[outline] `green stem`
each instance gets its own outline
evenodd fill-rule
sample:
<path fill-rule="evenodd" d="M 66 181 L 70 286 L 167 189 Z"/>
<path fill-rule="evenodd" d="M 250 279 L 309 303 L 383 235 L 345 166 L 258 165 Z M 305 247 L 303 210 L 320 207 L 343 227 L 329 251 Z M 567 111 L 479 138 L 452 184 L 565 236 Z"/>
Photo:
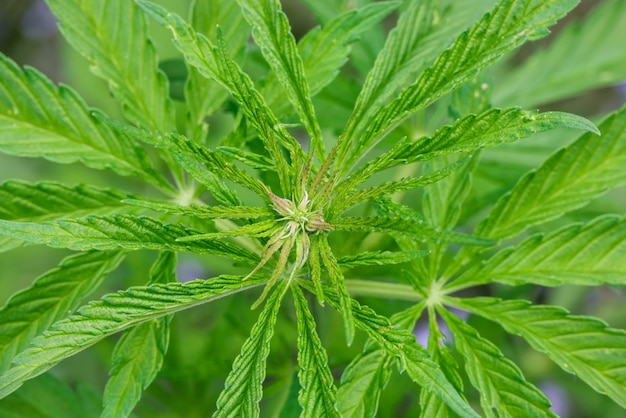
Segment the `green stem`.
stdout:
<path fill-rule="evenodd" d="M 384 282 L 367 280 L 345 280 L 346 286 L 351 296 L 367 296 L 388 299 L 404 300 L 414 302 L 419 302 L 423 300 L 423 296 L 416 292 L 412 287 L 408 285 Z"/>

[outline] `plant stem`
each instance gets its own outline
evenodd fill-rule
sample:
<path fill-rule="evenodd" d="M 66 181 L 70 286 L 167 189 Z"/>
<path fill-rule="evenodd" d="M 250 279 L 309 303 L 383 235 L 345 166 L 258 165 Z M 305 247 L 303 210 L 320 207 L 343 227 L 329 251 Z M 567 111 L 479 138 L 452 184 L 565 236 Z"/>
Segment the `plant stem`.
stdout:
<path fill-rule="evenodd" d="M 407 285 L 369 280 L 345 280 L 346 287 L 352 297 L 359 296 L 369 296 L 388 299 L 406 300 L 407 301 L 418 302 L 423 300 L 423 297 L 414 290 L 411 286 Z"/>

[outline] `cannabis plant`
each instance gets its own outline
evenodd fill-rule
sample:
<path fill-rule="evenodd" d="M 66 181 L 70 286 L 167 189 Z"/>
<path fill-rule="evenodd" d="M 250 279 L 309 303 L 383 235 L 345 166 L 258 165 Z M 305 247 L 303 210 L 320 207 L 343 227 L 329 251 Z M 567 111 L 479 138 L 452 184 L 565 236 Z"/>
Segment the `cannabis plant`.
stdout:
<path fill-rule="evenodd" d="M 549 28 L 577 5 L 577 0 L 385 1 L 305 1 L 320 24 L 297 40 L 278 0 L 192 1 L 189 20 L 146 0 L 47 0 L 68 43 L 89 61 L 91 71 L 106 82 L 121 111 L 104 112 L 89 106 L 71 87 L 55 85 L 41 73 L 0 56 L 0 151 L 13 156 L 42 158 L 58 164 L 79 163 L 106 174 L 101 182 L 7 180 L 0 184 L 0 249 L 17 253 L 34 244 L 74 251 L 48 271 L 10 298 L 0 313 L 0 408 L 6 416 L 130 416 L 220 416 L 424 416 L 554 416 L 549 398 L 523 372 L 527 351 L 514 334 L 619 408 L 626 408 L 626 333 L 594 317 L 570 314 L 565 308 L 541 303 L 551 287 L 608 285 L 617 289 L 626 282 L 626 218 L 603 207 L 624 208 L 602 194 L 626 182 L 626 107 L 593 122 L 570 113 L 532 108 L 626 79 L 626 52 L 623 47 L 626 2 L 609 0 L 598 5 L 583 23 L 571 23 L 528 58 L 512 54 L 520 45 L 548 36 Z M 101 341 L 99 355 L 111 356 L 108 381 L 74 388 L 50 368 Z M 167 28 L 179 55 L 160 62 L 149 33 Z M 201 263 L 205 272 L 188 278 L 189 265 Z M 604 205 L 582 208 L 598 197 Z"/>

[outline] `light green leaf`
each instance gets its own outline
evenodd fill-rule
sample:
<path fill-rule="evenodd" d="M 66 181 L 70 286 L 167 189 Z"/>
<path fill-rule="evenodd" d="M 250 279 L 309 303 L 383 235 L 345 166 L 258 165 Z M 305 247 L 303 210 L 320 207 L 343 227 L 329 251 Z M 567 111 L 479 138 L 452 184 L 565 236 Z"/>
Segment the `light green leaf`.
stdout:
<path fill-rule="evenodd" d="M 301 388 L 298 399 L 303 411 L 301 417 L 309 417 L 313 418 L 322 417 L 341 417 L 335 405 L 336 390 L 333 377 L 328 365 L 328 356 L 316 331 L 316 325 L 305 298 L 299 286 L 295 285 L 292 288 L 298 320 L 298 351 L 299 377 Z"/>
<path fill-rule="evenodd" d="M 397 26 L 389 35 L 383 49 L 377 57 L 374 67 L 368 74 L 365 83 L 357 100 L 357 104 L 344 132 L 346 137 L 359 138 L 359 133 L 367 128 L 372 116 L 378 112 L 397 94 L 397 90 L 404 87 L 420 73 L 440 51 L 449 45 L 453 38 L 470 25 L 494 3 L 492 0 L 486 1 L 458 2 L 433 1 L 415 2 L 404 2 L 409 5 L 400 14 Z"/>
<path fill-rule="evenodd" d="M 425 256 L 429 253 L 426 251 L 370 251 L 348 256 L 341 257 L 337 261 L 340 266 L 346 268 L 351 268 L 360 266 L 383 265 L 389 265 L 406 263 Z"/>
<path fill-rule="evenodd" d="M 425 217 L 429 223 L 444 229 L 449 230 L 456 226 L 458 220 L 460 215 L 461 205 L 469 193 L 471 178 L 471 174 L 478 161 L 478 156 L 477 154 L 468 160 L 464 160 L 460 168 L 451 173 L 449 176 L 435 183 L 425 186 L 424 190 L 423 205 L 423 209 Z M 459 157 L 444 156 L 440 158 L 429 162 L 425 169 L 430 172 L 437 171 L 458 161 Z"/>
<path fill-rule="evenodd" d="M 608 396 L 621 406 L 626 408 L 626 343 L 626 331 L 608 328 L 606 323 L 593 317 L 569 315 L 565 309 L 552 306 L 533 306 L 528 301 L 514 300 L 504 301 L 493 298 L 472 298 L 452 301 L 454 305 L 500 324 L 507 332 L 521 336 L 536 350 L 543 352 L 564 370 L 576 375 L 595 390 Z"/>
<path fill-rule="evenodd" d="M 116 134 L 92 115 L 98 111 L 89 108 L 73 90 L 65 86 L 57 87 L 41 73 L 31 68 L 21 69 L 12 61 L 0 54 L 0 79 L 4 80 L 0 88 L 0 152 L 25 157 L 42 157 L 58 163 L 71 163 L 79 161 L 92 168 L 101 169 L 111 169 L 121 175 L 137 175 L 162 187 L 169 187 L 167 183 L 155 169 L 144 150 L 132 143 L 128 137 Z"/>
<path fill-rule="evenodd" d="M 464 164 L 464 160 L 454 161 L 451 165 L 442 168 L 434 172 L 429 173 L 419 177 L 408 177 L 383 183 L 369 188 L 354 191 L 352 182 L 347 183 L 342 187 L 337 187 L 338 203 L 332 207 L 338 214 L 353 206 L 364 201 L 384 198 L 394 194 L 410 190 L 436 182 L 448 176 Z"/>
<path fill-rule="evenodd" d="M 115 346 L 112 356 L 112 364 L 111 375 L 104 390 L 102 418 L 107 417 L 115 418 L 129 416 L 140 398 L 143 390 L 149 386 L 161 368 L 168 345 L 169 339 L 169 323 L 172 316 L 167 316 L 143 323 L 131 329 L 124 334 Z M 176 281 L 175 271 L 177 260 L 176 254 L 172 252 L 161 252 L 151 270 L 151 283 L 168 283 Z"/>
<path fill-rule="evenodd" d="M 27 183 L 22 181 L 11 180 L 0 184 L 0 199 L 3 203 L 0 207 L 0 219 L 19 221 L 40 221 L 56 219 L 66 217 L 78 217 L 90 214 L 99 214 L 104 215 L 120 213 L 131 213 L 137 211 L 130 206 L 123 203 L 123 199 L 136 197 L 121 191 L 110 189 L 104 189 L 86 185 L 69 186 L 54 182 Z M 21 246 L 23 241 L 8 237 L 1 237 L 0 242 L 0 252 L 5 251 Z"/>
<path fill-rule="evenodd" d="M 431 0 L 420 2 L 409 2 L 406 10 L 401 13 L 396 27 L 390 33 L 382 50 L 377 56 L 374 66 L 368 74 L 355 104 L 353 113 L 348 122 L 343 134 L 347 139 L 356 138 L 365 125 L 371 121 L 371 116 L 381 109 L 382 105 L 393 97 L 397 89 L 416 73 L 416 66 L 422 57 L 416 54 L 426 35 L 431 31 L 435 18 L 435 10 Z M 340 162 L 345 156 L 351 141 L 347 140 L 341 145 L 345 144 L 339 155 Z M 366 144 L 364 149 L 368 149 Z"/>
<path fill-rule="evenodd" d="M 431 160 L 436 157 L 456 153 L 472 153 L 482 148 L 486 148 L 528 137 L 535 133 L 541 132 L 560 127 L 566 127 L 585 130 L 590 132 L 599 133 L 597 129 L 591 122 L 579 116 L 561 112 L 551 112 L 539 113 L 535 111 L 525 111 L 517 108 L 507 109 L 489 109 L 477 115 L 473 114 L 463 117 L 451 125 L 445 126 L 439 129 L 431 136 L 426 136 L 413 141 L 404 138 L 398 142 L 388 151 L 370 161 L 357 171 L 346 179 L 343 187 L 349 189 L 354 188 L 375 173 L 399 165 L 404 165 L 419 161 Z"/>
<path fill-rule="evenodd" d="M 369 340 L 362 353 L 355 357 L 343 372 L 340 386 L 337 393 L 337 405 L 342 417 L 349 418 L 357 418 L 374 417 L 378 413 L 380 397 L 391 376 L 394 356 Z M 413 328 L 415 322 L 421 313 L 424 305 L 420 304 L 394 315 L 391 319 L 391 323 L 404 329 Z"/>
<path fill-rule="evenodd" d="M 529 226 L 538 225 L 557 218 L 566 213 L 584 206 L 608 190 L 626 184 L 626 172 L 624 168 L 626 161 L 626 107 L 605 119 L 599 126 L 602 137 L 589 133 L 583 135 L 572 144 L 556 152 L 537 169 L 528 173 L 516 184 L 512 190 L 498 201 L 487 218 L 480 223 L 475 233 L 486 238 L 503 239 L 518 235 Z"/>
<path fill-rule="evenodd" d="M 133 206 L 141 207 L 164 213 L 175 215 L 183 215 L 192 216 L 203 219 L 252 219 L 270 216 L 274 216 L 276 212 L 266 207 L 234 206 L 201 206 L 192 204 L 185 206 L 171 202 L 136 199 L 124 199 L 123 203 Z"/>
<path fill-rule="evenodd" d="M 252 329 L 251 334 L 241 348 L 241 352 L 233 362 L 232 370 L 226 379 L 225 388 L 220 394 L 217 401 L 217 408 L 214 417 L 227 417 L 240 416 L 253 418 L 259 416 L 260 412 L 258 404 L 262 397 L 262 386 L 266 372 L 266 361 L 270 351 L 270 341 L 273 335 L 275 325 L 281 302 L 288 283 L 282 280 L 268 299 L 264 308 Z"/>
<path fill-rule="evenodd" d="M 200 234 L 176 224 L 164 224 L 149 217 L 125 215 L 113 216 L 91 216 L 75 219 L 64 219 L 39 223 L 19 222 L 0 220 L 0 234 L 6 235 L 35 244 L 42 244 L 57 248 L 66 248 L 74 250 L 108 250 L 115 249 L 136 250 L 143 249 L 189 251 L 200 253 L 212 253 L 250 262 L 258 262 L 258 256 L 242 248 L 224 241 L 206 240 L 199 240 L 184 243 L 176 240 L 180 238 Z"/>
<path fill-rule="evenodd" d="M 252 81 L 241 69 L 237 63 L 230 57 L 223 35 L 218 35 L 218 43 L 216 47 L 204 36 L 195 32 L 183 19 L 155 4 L 144 0 L 136 1 L 152 18 L 172 31 L 175 45 L 184 55 L 188 63 L 196 67 L 205 77 L 210 78 L 218 82 L 228 89 L 233 96 L 242 106 L 242 110 L 246 116 L 255 127 L 266 148 L 276 165 L 284 194 L 290 195 L 291 185 L 289 178 L 290 167 L 283 154 L 281 146 L 286 148 L 290 152 L 293 166 L 298 167 L 298 161 L 303 161 L 303 149 L 273 114 L 267 106 L 261 94 L 256 90 Z"/>
<path fill-rule="evenodd" d="M 295 108 L 301 120 L 311 139 L 311 150 L 317 153 L 321 160 L 325 155 L 322 139 L 322 135 L 311 99 L 310 89 L 305 73 L 305 69 L 287 18 L 281 9 L 280 0 L 237 0 L 247 21 L 253 28 L 253 36 L 264 57 L 284 88 L 288 99 Z"/>
<path fill-rule="evenodd" d="M 469 30 L 460 35 L 449 48 L 439 55 L 432 66 L 422 72 L 417 81 L 406 88 L 388 105 L 378 111 L 368 119 L 367 127 L 345 161 L 344 166 L 349 167 L 353 160 L 401 122 L 411 115 L 470 80 L 480 71 L 492 64 L 504 55 L 529 40 L 539 39 L 549 33 L 547 28 L 576 5 L 579 0 L 501 0 L 492 11 L 481 19 Z M 351 143 L 354 137 L 349 130 L 344 143 Z"/>
<path fill-rule="evenodd" d="M 194 235 L 178 238 L 178 242 L 187 242 L 207 239 L 212 240 L 216 240 L 227 237 L 245 236 L 250 237 L 267 237 L 271 235 L 276 231 L 280 229 L 275 220 L 262 220 L 255 223 L 248 224 L 241 226 L 237 226 L 232 229 L 215 232 L 203 233 L 198 235 Z"/>
<path fill-rule="evenodd" d="M 101 417 L 124 417 L 129 416 L 141 396 L 142 392 L 153 380 L 160 369 L 163 361 L 163 357 L 167 347 L 167 339 L 169 335 L 167 320 L 159 319 L 138 325 L 125 333 L 117 344 L 113 353 L 113 365 L 110 378 L 105 389 L 103 402 L 104 408 Z"/>
<path fill-rule="evenodd" d="M 449 347 L 445 344 L 446 338 L 441 329 L 434 307 L 429 306 L 428 311 L 429 316 L 428 321 L 429 332 L 427 346 L 427 351 L 431 356 L 433 361 L 439 364 L 444 374 L 462 397 L 463 395 L 463 380 L 458 371 L 459 366 L 455 358 L 450 351 Z M 442 418 L 448 418 L 454 414 L 441 399 L 431 392 L 425 391 L 420 392 L 420 404 L 422 407 L 420 413 L 420 417 L 425 418 L 433 417 Z"/>
<path fill-rule="evenodd" d="M 209 39 L 215 40 L 217 36 L 217 28 L 219 24 L 225 29 L 224 38 L 229 50 L 235 57 L 239 57 L 245 49 L 246 43 L 249 36 L 249 28 L 236 2 L 219 2 L 199 0 L 194 0 L 192 4 L 190 22 L 196 31 L 203 34 Z M 212 114 L 221 107 L 228 96 L 228 91 L 214 81 L 202 76 L 194 66 L 188 66 L 189 75 L 185 88 L 185 100 L 188 105 L 189 119 L 188 133 L 189 137 L 199 142 L 205 139 L 208 127 L 205 120 L 206 116 Z"/>
<path fill-rule="evenodd" d="M 104 296 L 101 300 L 93 302 L 80 308 L 77 314 L 55 323 L 51 330 L 33 340 L 31 347 L 15 358 L 13 367 L 0 376 L 0 399 L 18 389 L 22 382 L 42 374 L 59 362 L 96 343 L 106 337 L 133 326 L 203 304 L 246 289 L 262 285 L 265 280 L 253 278 L 243 281 L 241 276 L 224 276 L 207 280 L 198 280 L 185 283 L 173 283 L 134 287 L 115 293 Z"/>
<path fill-rule="evenodd" d="M 216 149 L 227 156 L 235 159 L 247 165 L 252 168 L 262 171 L 276 171 L 276 167 L 272 160 L 266 156 L 251 152 L 246 151 L 239 148 L 226 146 L 221 146 Z"/>
<path fill-rule="evenodd" d="M 494 94 L 494 102 L 498 104 L 512 104 L 527 107 L 533 107 L 541 104 L 555 102 L 596 88 L 617 84 L 626 79 L 626 51 L 623 46 L 624 36 L 623 28 L 626 27 L 626 3 L 621 0 L 608 0 L 595 3 L 594 9 L 580 22 L 571 22 L 558 33 L 549 46 L 535 51 L 522 64 L 507 65 L 507 72 L 498 77 Z"/>
<path fill-rule="evenodd" d="M 543 286 L 557 286 L 565 284 L 586 285 L 598 285 L 606 283 L 621 285 L 626 284 L 626 264 L 624 260 L 626 253 L 626 218 L 606 215 L 585 224 L 573 224 L 547 235 L 539 234 L 533 235 L 517 245 L 502 250 L 489 259 L 463 273 L 450 287 L 457 288 L 484 283 L 497 282 L 515 286 L 532 283 Z"/>
<path fill-rule="evenodd" d="M 148 38 L 145 18 L 133 1 L 125 0 L 48 0 L 47 3 L 60 22 L 60 28 L 63 35 L 77 51 L 90 61 L 92 72 L 107 81 L 113 94 L 122 105 L 125 115 L 134 123 L 153 130 L 172 131 L 175 127 L 173 107 L 169 99 L 169 91 L 167 79 L 158 69 L 158 61 L 154 46 Z"/>
<path fill-rule="evenodd" d="M 351 299 L 346 287 L 343 274 L 328 242 L 327 236 L 317 234 L 311 242 L 312 251 L 317 251 L 324 267 L 329 276 L 330 282 L 339 297 L 340 305 L 340 311 L 342 315 L 347 345 L 351 345 L 354 338 L 355 328 L 353 314 L 351 307 Z"/>
<path fill-rule="evenodd" d="M 416 240 L 440 240 L 444 242 L 471 245 L 492 245 L 493 241 L 488 240 L 476 236 L 450 231 L 443 230 L 430 226 L 423 222 L 418 222 L 414 220 L 407 220 L 402 218 L 384 217 L 342 217 L 333 219 L 331 223 L 334 229 L 348 231 L 362 231 L 392 233 L 408 235 L 412 236 Z"/>
<path fill-rule="evenodd" d="M 34 337 L 50 327 L 55 322 L 65 317 L 79 307 L 83 299 L 94 291 L 109 273 L 117 267 L 123 258 L 123 254 L 119 252 L 89 252 L 68 257 L 61 262 L 58 267 L 42 275 L 29 287 L 14 295 L 0 311 L 0 373 L 9 368 L 12 359 L 20 352 L 25 349 Z"/>
<path fill-rule="evenodd" d="M 449 327 L 453 336 L 456 350 L 463 355 L 465 362 L 465 368 L 472 384 L 480 394 L 481 407 L 488 417 L 506 417 L 515 418 L 524 416 L 541 417 L 557 417 L 549 409 L 551 404 L 541 391 L 526 380 L 517 366 L 505 357 L 494 344 L 480 336 L 476 330 L 449 312 L 442 309 L 439 311 Z"/>
<path fill-rule="evenodd" d="M 393 326 L 387 318 L 377 314 L 369 307 L 360 305 L 357 301 L 351 299 L 352 309 L 356 326 L 366 332 L 373 340 L 379 344 L 389 353 L 395 356 L 399 361 L 401 370 L 406 371 L 410 378 L 421 386 L 423 390 L 431 391 L 440 398 L 454 411 L 464 417 L 478 417 L 471 407 L 463 400 L 452 385 L 446 378 L 437 364 L 431 361 L 427 352 L 420 345 L 416 344 L 415 337 L 408 331 L 401 330 Z M 325 288 L 326 300 L 336 309 L 340 309 L 340 302 L 339 295 L 329 288 Z"/>
<path fill-rule="evenodd" d="M 220 153 L 198 144 L 180 135 L 171 134 L 162 136 L 158 146 L 163 147 L 172 152 L 177 162 L 198 181 L 206 186 L 221 202 L 237 205 L 241 204 L 238 198 L 221 179 L 226 179 L 238 184 L 256 193 L 261 197 L 268 201 L 267 189 L 265 185 L 242 169 L 227 161 L 224 156 Z"/>
<path fill-rule="evenodd" d="M 298 50 L 303 62 L 304 69 L 309 85 L 310 95 L 314 96 L 330 83 L 338 74 L 341 68 L 347 61 L 352 45 L 362 33 L 381 20 L 398 6 L 398 2 L 390 1 L 386 2 L 376 2 L 357 9 L 334 15 L 332 19 L 322 27 L 317 27 L 308 32 L 298 43 Z M 288 113 L 288 109 L 284 110 L 289 104 L 284 99 L 284 91 L 274 81 L 275 77 L 270 73 L 266 82 L 265 96 L 271 108 L 275 110 L 278 115 Z"/>
<path fill-rule="evenodd" d="M 82 185 L 70 186 L 55 182 L 49 182 L 29 183 L 17 180 L 10 180 L 0 184 L 0 199 L 3 203 L 0 207 L 0 219 L 28 221 L 39 221 L 69 216 L 73 217 L 90 214 L 108 214 L 132 211 L 122 200 L 131 199 L 138 196 L 117 190 L 100 188 L 88 185 Z"/>
<path fill-rule="evenodd" d="M 229 89 L 235 100 L 241 104 L 243 112 L 256 128 L 265 148 L 274 162 L 283 192 L 288 195 L 292 193 L 292 182 L 298 169 L 303 166 L 304 154 L 302 147 L 288 132 L 285 127 L 274 115 L 259 92 L 255 88 L 253 82 L 230 57 L 220 31 L 218 31 L 217 60 L 222 77 Z M 288 163 L 283 153 L 281 146 L 288 150 L 291 160 L 291 164 Z"/>
<path fill-rule="evenodd" d="M 344 371 L 337 395 L 337 405 L 342 417 L 349 418 L 356 418 L 375 417 L 378 410 L 380 396 L 391 375 L 393 361 L 393 357 L 380 348 L 364 352 L 355 357 Z"/>

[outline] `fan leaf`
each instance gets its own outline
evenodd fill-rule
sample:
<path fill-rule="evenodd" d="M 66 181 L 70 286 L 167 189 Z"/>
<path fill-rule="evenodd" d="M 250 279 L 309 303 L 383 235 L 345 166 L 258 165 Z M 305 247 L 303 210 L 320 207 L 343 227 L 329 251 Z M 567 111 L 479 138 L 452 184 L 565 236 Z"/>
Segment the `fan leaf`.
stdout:
<path fill-rule="evenodd" d="M 565 371 L 573 373 L 595 390 L 608 396 L 621 406 L 626 408 L 626 393 L 623 389 L 626 385 L 626 331 L 609 328 L 603 321 L 592 317 L 569 315 L 565 309 L 551 306 L 533 306 L 528 301 L 512 300 L 504 301 L 493 298 L 462 299 L 454 304 L 459 307 L 498 323 L 510 333 L 521 336 L 536 350 L 543 352 Z"/>
<path fill-rule="evenodd" d="M 96 343 L 106 337 L 128 328 L 183 310 L 188 309 L 243 290 L 263 284 L 263 279 L 251 278 L 243 282 L 241 276 L 224 276 L 207 280 L 198 280 L 185 283 L 158 284 L 140 287 L 132 287 L 126 290 L 104 296 L 101 300 L 92 302 L 80 308 L 77 314 L 55 323 L 51 330 L 39 336 L 32 341 L 31 347 L 14 359 L 13 367 L 0 376 L 0 399 L 18 389 L 25 380 L 33 378 L 43 373 L 62 360 L 75 354 Z"/>

